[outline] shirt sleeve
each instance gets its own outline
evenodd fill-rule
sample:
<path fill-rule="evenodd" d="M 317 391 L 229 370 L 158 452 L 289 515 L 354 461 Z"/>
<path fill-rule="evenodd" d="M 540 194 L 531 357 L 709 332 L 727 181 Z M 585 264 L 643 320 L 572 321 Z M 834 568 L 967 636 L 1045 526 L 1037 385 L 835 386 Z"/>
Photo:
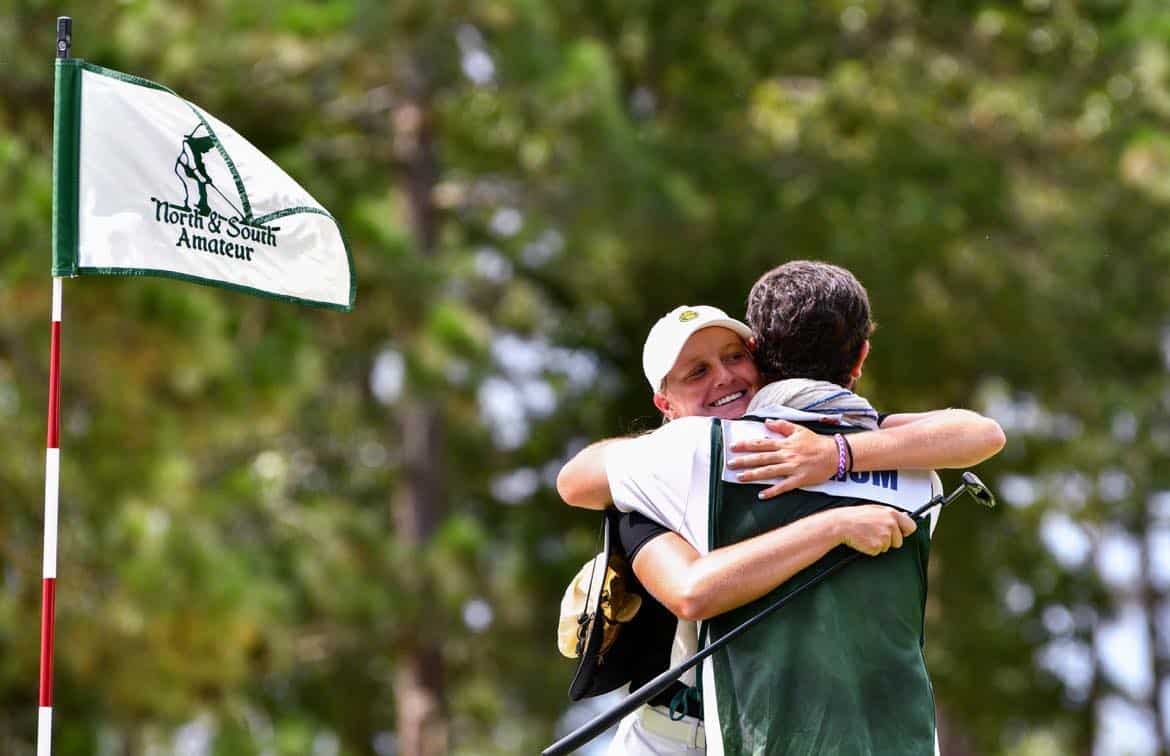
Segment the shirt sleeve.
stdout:
<path fill-rule="evenodd" d="M 618 519 L 618 541 L 622 551 L 631 565 L 641 548 L 658 536 L 672 532 L 660 524 L 636 512 L 622 513 Z"/>
<path fill-rule="evenodd" d="M 622 512 L 637 512 L 691 540 L 687 521 L 688 507 L 696 481 L 702 479 L 702 497 L 706 498 L 706 478 L 710 463 L 710 419 L 694 417 L 676 420 L 649 434 L 611 444 L 606 451 L 606 468 L 614 504 Z M 700 472 L 703 462 L 707 466 Z"/>

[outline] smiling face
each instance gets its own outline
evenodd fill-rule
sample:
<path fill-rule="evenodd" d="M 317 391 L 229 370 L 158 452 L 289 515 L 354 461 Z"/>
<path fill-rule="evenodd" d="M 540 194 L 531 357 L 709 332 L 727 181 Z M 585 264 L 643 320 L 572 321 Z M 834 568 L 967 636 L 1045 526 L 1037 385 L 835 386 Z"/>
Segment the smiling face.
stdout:
<path fill-rule="evenodd" d="M 734 419 L 743 415 L 759 386 L 759 375 L 751 354 L 740 336 L 726 328 L 713 326 L 696 331 L 687 341 L 674 365 L 664 380 L 662 390 L 654 396 L 654 403 L 668 419 L 692 416 L 704 416 Z"/>

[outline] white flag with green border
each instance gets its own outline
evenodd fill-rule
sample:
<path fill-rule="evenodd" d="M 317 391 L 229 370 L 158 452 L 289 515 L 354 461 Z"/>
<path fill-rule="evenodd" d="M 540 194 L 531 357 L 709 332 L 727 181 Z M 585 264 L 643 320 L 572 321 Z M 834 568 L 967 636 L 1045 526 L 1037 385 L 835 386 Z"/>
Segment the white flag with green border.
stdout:
<path fill-rule="evenodd" d="M 223 122 L 159 84 L 75 59 L 57 60 L 54 129 L 54 172 L 53 275 L 153 275 L 193 281 L 289 301 L 350 311 L 356 290 L 351 256 L 337 221 L 282 169 Z"/>

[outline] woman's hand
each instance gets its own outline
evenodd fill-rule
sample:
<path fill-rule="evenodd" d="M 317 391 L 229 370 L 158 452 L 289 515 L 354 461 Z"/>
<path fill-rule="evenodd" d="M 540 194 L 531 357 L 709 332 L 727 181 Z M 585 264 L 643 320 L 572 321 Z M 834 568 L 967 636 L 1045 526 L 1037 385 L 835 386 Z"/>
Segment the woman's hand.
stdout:
<path fill-rule="evenodd" d="M 831 510 L 831 515 L 834 520 L 833 526 L 840 543 L 870 556 L 875 556 L 893 548 L 900 548 L 903 544 L 903 539 L 914 533 L 917 528 L 916 522 L 904 512 L 887 506 L 874 504 L 870 505 L 849 506 Z"/>
<path fill-rule="evenodd" d="M 763 490 L 758 497 L 768 499 L 803 486 L 824 483 L 836 474 L 838 465 L 838 448 L 832 436 L 822 435 L 785 420 L 775 419 L 765 421 L 765 427 L 782 437 L 768 437 L 736 442 L 730 447 L 731 451 L 744 454 L 727 462 L 730 469 L 744 470 L 736 478 L 741 482 L 747 483 L 783 477 L 782 481 Z"/>

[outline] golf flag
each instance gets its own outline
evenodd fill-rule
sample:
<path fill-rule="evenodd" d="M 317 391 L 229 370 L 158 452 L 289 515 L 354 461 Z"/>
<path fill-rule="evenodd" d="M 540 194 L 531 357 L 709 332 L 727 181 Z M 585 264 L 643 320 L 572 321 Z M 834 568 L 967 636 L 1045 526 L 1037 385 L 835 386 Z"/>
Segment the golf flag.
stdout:
<path fill-rule="evenodd" d="M 53 275 L 150 275 L 193 281 L 294 302 L 342 310 L 352 310 L 356 289 L 350 253 L 335 218 L 277 165 L 227 125 L 162 85 L 75 59 L 56 60 L 54 167 Z"/>

